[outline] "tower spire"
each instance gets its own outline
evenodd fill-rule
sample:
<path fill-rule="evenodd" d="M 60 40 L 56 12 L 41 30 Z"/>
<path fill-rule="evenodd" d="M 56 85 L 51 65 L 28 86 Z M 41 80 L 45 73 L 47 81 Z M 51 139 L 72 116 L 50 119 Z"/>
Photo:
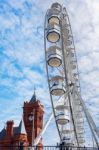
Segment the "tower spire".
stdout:
<path fill-rule="evenodd" d="M 23 119 L 22 117 L 22 121 L 21 119 L 18 129 L 18 131 L 17 132 L 21 134 L 27 134 L 26 131 Z"/>
<path fill-rule="evenodd" d="M 36 97 L 36 91 L 35 93 L 36 89 L 34 85 L 34 93 L 30 101 L 31 102 L 33 102 L 37 100 Z"/>

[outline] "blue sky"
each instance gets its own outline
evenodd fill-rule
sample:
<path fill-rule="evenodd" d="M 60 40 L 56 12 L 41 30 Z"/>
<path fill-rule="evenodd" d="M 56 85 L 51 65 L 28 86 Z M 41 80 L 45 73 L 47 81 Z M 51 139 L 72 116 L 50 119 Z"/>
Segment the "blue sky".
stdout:
<path fill-rule="evenodd" d="M 47 83 L 44 50 L 43 32 L 44 26 L 44 18 L 46 11 L 55 0 L 19 0 L 0 0 L 0 130 L 4 127 L 5 123 L 8 119 L 15 119 L 15 125 L 18 125 L 22 115 L 22 110 L 23 102 L 30 99 L 32 96 L 35 85 L 36 87 L 36 92 L 37 96 L 45 106 L 45 121 L 48 116 L 51 110 L 49 95 L 47 87 L 48 87 Z M 99 88 L 99 1 L 95 0 L 56 0 L 65 6 L 66 6 L 69 15 L 74 37 L 75 44 L 78 61 L 78 65 L 79 69 L 81 86 L 82 96 L 94 119 L 97 124 L 99 124 Z M 44 137 L 45 144 L 57 143 L 57 136 L 49 141 L 48 138 L 52 139 L 53 130 L 55 127 L 54 120 L 50 125 Z M 55 136 L 57 133 L 55 130 Z"/>

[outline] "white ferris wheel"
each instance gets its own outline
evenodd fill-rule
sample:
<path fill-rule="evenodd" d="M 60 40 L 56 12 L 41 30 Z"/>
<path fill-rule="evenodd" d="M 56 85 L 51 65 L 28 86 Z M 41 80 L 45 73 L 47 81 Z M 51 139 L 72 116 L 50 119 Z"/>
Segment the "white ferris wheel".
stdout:
<path fill-rule="evenodd" d="M 77 62 L 76 54 L 75 49 L 73 37 L 70 23 L 68 15 L 65 7 L 62 6 L 58 3 L 53 3 L 50 9 L 48 9 L 45 16 L 44 33 L 45 56 L 47 75 L 49 88 L 50 98 L 52 106 L 53 111 L 50 116 L 40 134 L 34 141 L 34 145 L 37 145 L 40 139 L 44 133 L 53 117 L 54 116 L 57 129 L 60 139 L 60 143 L 64 143 L 67 146 L 84 146 L 85 142 L 84 133 L 85 133 L 84 128 L 84 118 L 86 118 L 95 142 L 97 147 L 99 147 L 99 131 L 96 126 L 88 110 L 85 105 L 84 101 L 81 97 L 81 93 L 79 80 L 79 76 Z"/>

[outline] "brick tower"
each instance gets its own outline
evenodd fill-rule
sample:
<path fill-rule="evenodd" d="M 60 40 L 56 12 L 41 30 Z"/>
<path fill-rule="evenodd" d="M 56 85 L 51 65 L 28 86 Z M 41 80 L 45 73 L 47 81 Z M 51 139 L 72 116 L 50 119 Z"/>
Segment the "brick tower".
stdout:
<path fill-rule="evenodd" d="M 43 125 L 43 119 L 44 109 L 43 104 L 42 106 L 39 100 L 37 100 L 35 93 L 35 91 L 30 101 L 28 102 L 24 102 L 23 111 L 23 117 L 26 130 L 27 134 L 28 142 L 29 140 L 29 145 L 32 146 L 33 144 L 34 139 L 35 139 L 42 129 Z M 42 144 L 42 140 L 41 140 L 38 145 L 40 146 L 44 146 Z"/>

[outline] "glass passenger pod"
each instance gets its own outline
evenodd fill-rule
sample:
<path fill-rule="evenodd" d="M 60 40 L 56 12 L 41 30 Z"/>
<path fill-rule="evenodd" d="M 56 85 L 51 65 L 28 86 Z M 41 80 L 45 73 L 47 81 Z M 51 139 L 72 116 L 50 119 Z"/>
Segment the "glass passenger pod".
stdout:
<path fill-rule="evenodd" d="M 83 117 L 81 117 L 77 116 L 76 120 L 82 121 L 83 119 Z"/>
<path fill-rule="evenodd" d="M 65 144 L 63 145 L 67 144 L 65 145 L 71 145 L 71 138 L 67 136 L 68 137 L 64 136 L 62 140 L 62 142 Z"/>
<path fill-rule="evenodd" d="M 76 96 L 75 94 L 75 97 L 73 103 L 76 104 L 81 104 L 79 99 L 77 94 Z M 76 105 L 76 107 L 78 106 L 80 105 Z"/>
<path fill-rule="evenodd" d="M 55 96 L 59 96 L 63 95 L 66 91 L 64 84 L 64 78 L 60 76 L 56 76 L 52 78 L 51 77 L 50 84 L 50 90 L 51 94 Z"/>
<path fill-rule="evenodd" d="M 72 69 L 76 69 L 77 65 L 77 61 L 71 61 L 71 63 Z"/>
<path fill-rule="evenodd" d="M 76 87 L 79 93 L 80 93 L 81 89 L 80 91 L 80 87 L 79 83 L 75 85 L 77 86 Z"/>
<path fill-rule="evenodd" d="M 75 73 L 73 74 L 75 81 L 78 81 L 79 79 L 79 77 L 77 73 Z"/>
<path fill-rule="evenodd" d="M 51 6 L 51 8 L 60 12 L 62 11 L 62 7 L 59 3 L 55 2 L 57 3 L 53 3 Z"/>
<path fill-rule="evenodd" d="M 65 109 L 69 109 L 69 106 L 63 104 L 59 104 L 54 108 L 58 111 L 65 110 Z"/>
<path fill-rule="evenodd" d="M 47 40 L 50 42 L 55 43 L 59 41 L 60 37 L 60 27 L 56 24 L 52 25 L 48 25 L 47 32 Z"/>
<path fill-rule="evenodd" d="M 80 138 L 84 138 L 84 135 L 82 134 L 78 134 L 77 137 Z"/>
<path fill-rule="evenodd" d="M 82 126 L 77 126 L 77 129 L 80 130 L 84 130 L 84 127 Z"/>
<path fill-rule="evenodd" d="M 76 112 L 81 112 L 82 111 L 82 107 L 83 106 L 79 105 L 75 108 Z"/>
<path fill-rule="evenodd" d="M 74 131 L 69 129 L 64 129 L 63 131 L 62 129 L 62 134 L 68 134 Z"/>
<path fill-rule="evenodd" d="M 67 49 L 70 54 L 71 58 L 71 59 L 75 58 L 75 48 L 71 48 L 71 47 Z"/>
<path fill-rule="evenodd" d="M 84 143 L 85 142 L 84 138 L 79 138 L 78 141 L 80 143 Z"/>
<path fill-rule="evenodd" d="M 63 36 L 65 39 L 66 41 L 68 38 L 70 33 L 69 29 L 65 28 L 65 30 L 63 27 L 62 32 L 63 30 Z"/>
<path fill-rule="evenodd" d="M 84 122 L 83 118 L 79 119 L 77 119 L 76 122 L 78 124 L 83 124 Z"/>
<path fill-rule="evenodd" d="M 73 132 L 74 131 L 70 128 L 70 124 L 68 123 L 62 127 L 63 129 L 62 130 L 62 134 L 63 134 L 66 135 L 64 134 L 69 134 Z"/>
<path fill-rule="evenodd" d="M 81 130 L 77 131 L 78 136 L 83 135 L 84 137 L 84 130 L 80 131 Z"/>
<path fill-rule="evenodd" d="M 80 87 L 80 85 L 76 85 L 78 92 L 79 94 L 81 92 Z"/>
<path fill-rule="evenodd" d="M 47 61 L 49 66 L 55 67 L 59 67 L 62 63 L 62 58 L 61 49 L 57 46 L 52 46 L 48 49 L 47 54 Z"/>
<path fill-rule="evenodd" d="M 79 99 L 75 99 L 74 103 L 77 105 L 80 105 L 81 104 Z"/>
<path fill-rule="evenodd" d="M 77 128 L 77 133 L 80 134 L 84 134 L 84 129 L 80 129 L 79 131 Z"/>
<path fill-rule="evenodd" d="M 56 120 L 59 125 L 62 125 L 67 124 L 70 120 L 70 116 L 69 118 L 68 110 L 67 112 L 61 111 L 59 112 L 58 112 L 56 116 Z"/>
<path fill-rule="evenodd" d="M 66 46 L 68 46 L 72 45 L 72 40 L 67 39 L 66 42 Z"/>
<path fill-rule="evenodd" d="M 60 22 L 60 13 L 62 9 L 61 5 L 57 3 L 53 3 L 55 4 L 52 4 L 51 9 L 49 9 L 48 16 L 48 23 L 51 24 L 58 24 L 59 26 Z"/>
<path fill-rule="evenodd" d="M 76 123 L 76 127 L 78 128 L 82 128 L 83 126 L 83 122 L 81 123 Z"/>
<path fill-rule="evenodd" d="M 48 16 L 48 21 L 49 25 L 54 25 L 55 24 L 59 25 L 60 23 L 60 16 L 57 14 L 49 13 Z"/>
<path fill-rule="evenodd" d="M 80 112 L 73 114 L 77 117 L 83 118 L 83 114 Z"/>

